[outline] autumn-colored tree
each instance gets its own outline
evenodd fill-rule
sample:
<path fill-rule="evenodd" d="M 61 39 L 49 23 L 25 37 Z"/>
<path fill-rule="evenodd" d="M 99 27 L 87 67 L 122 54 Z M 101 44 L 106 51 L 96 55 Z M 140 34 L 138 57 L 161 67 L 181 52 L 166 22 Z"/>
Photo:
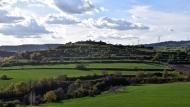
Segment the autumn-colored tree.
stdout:
<path fill-rule="evenodd" d="M 19 82 L 14 85 L 14 89 L 16 92 L 16 93 L 20 94 L 21 93 L 25 93 L 29 91 L 29 85 L 27 83 L 23 82 Z"/>
<path fill-rule="evenodd" d="M 53 91 L 48 91 L 43 97 L 43 101 L 48 102 L 55 102 L 57 99 L 56 93 Z"/>

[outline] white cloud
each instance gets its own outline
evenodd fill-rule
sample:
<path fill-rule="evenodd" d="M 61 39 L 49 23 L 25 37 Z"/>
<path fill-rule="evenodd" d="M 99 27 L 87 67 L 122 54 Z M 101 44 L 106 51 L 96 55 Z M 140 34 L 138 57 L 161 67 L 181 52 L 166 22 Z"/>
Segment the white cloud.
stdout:
<path fill-rule="evenodd" d="M 55 14 L 53 15 L 49 15 L 46 20 L 46 23 L 51 24 L 58 24 L 67 25 L 71 25 L 80 23 L 80 20 L 77 18 L 73 16 L 65 14 L 58 15 L 57 13 L 57 15 Z"/>
<path fill-rule="evenodd" d="M 88 12 L 93 11 L 95 8 L 94 4 L 90 1 L 92 0 L 54 0 L 55 5 L 61 10 L 67 13 L 76 14 L 80 14 Z"/>
<path fill-rule="evenodd" d="M 134 23 L 126 21 L 128 20 L 122 19 L 115 19 L 107 17 L 102 17 L 97 20 L 90 19 L 86 20 L 83 21 L 84 24 L 88 25 L 93 26 L 100 29 L 108 29 L 123 30 L 146 30 L 150 28 L 139 23 Z"/>
<path fill-rule="evenodd" d="M 26 37 L 35 37 L 39 35 L 52 33 L 51 32 L 47 31 L 45 27 L 41 25 L 40 25 L 34 20 L 30 20 L 30 21 L 26 23 L 21 23 L 23 24 L 19 23 L 20 24 L 6 25 L 2 26 L 2 28 L 0 28 L 0 33 L 1 33 L 5 35 L 10 35 L 15 36 L 19 38 Z"/>
<path fill-rule="evenodd" d="M 0 0 L 0 9 L 10 8 L 11 6 L 17 2 L 17 0 Z"/>
<path fill-rule="evenodd" d="M 134 6 L 129 12 L 131 13 L 132 19 L 130 19 L 134 22 L 139 22 L 149 26 L 151 28 L 149 32 L 129 32 L 134 35 L 138 35 L 144 43 L 157 42 L 158 42 L 158 37 L 161 36 L 161 41 L 166 41 L 173 40 L 177 41 L 182 40 L 186 40 L 189 35 L 190 37 L 190 31 L 189 33 L 190 25 L 190 14 L 183 13 L 169 12 L 160 11 L 152 9 L 151 6 Z"/>
<path fill-rule="evenodd" d="M 135 6 L 129 10 L 119 10 L 118 14 L 112 14 L 112 11 L 108 10 L 103 7 L 97 7 L 102 4 L 96 1 L 90 2 L 94 0 L 0 0 L 0 44 L 4 44 L 8 43 L 19 44 L 21 40 L 25 43 L 33 43 L 34 39 L 38 43 L 59 43 L 72 41 L 92 39 L 97 40 L 103 40 L 108 41 L 113 43 L 132 44 L 137 44 L 137 40 L 140 39 L 140 43 L 158 42 L 158 36 L 161 36 L 161 41 L 172 40 L 185 40 L 190 34 L 189 30 L 190 28 L 190 16 L 189 12 L 166 12 L 162 10 L 156 10 L 149 6 Z M 35 19 L 35 20 L 24 23 L 27 19 Z M 103 11 L 106 13 L 99 13 Z M 89 19 L 89 17 L 93 17 Z M 51 33 L 51 31 L 55 33 Z M 106 16 L 108 17 L 101 17 Z M 5 36 L 10 35 L 12 36 Z"/>
<path fill-rule="evenodd" d="M 15 16 L 8 15 L 8 12 L 5 10 L 0 10 L 0 23 L 16 23 L 23 20 L 24 18 L 23 17 Z"/>

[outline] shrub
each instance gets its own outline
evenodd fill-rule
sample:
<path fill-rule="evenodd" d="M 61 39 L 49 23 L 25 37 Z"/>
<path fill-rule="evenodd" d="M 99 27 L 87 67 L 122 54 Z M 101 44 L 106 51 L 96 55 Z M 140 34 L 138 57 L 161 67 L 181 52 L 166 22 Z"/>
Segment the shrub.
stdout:
<path fill-rule="evenodd" d="M 106 71 L 102 71 L 102 75 L 107 76 L 110 74 Z"/>
<path fill-rule="evenodd" d="M 144 72 L 142 71 L 141 71 L 137 73 L 136 76 L 138 78 L 144 78 L 146 76 Z"/>
<path fill-rule="evenodd" d="M 55 102 L 57 99 L 56 93 L 53 91 L 48 91 L 43 97 L 43 101 L 48 102 Z"/>
<path fill-rule="evenodd" d="M 23 93 L 27 93 L 29 90 L 29 85 L 27 83 L 23 82 L 19 82 L 14 85 L 14 90 L 17 91 L 15 92 L 19 94 Z"/>
<path fill-rule="evenodd" d="M 113 71 L 113 75 L 120 76 L 122 75 L 122 72 L 118 71 L 114 72 Z"/>
<path fill-rule="evenodd" d="M 16 105 L 20 103 L 18 100 L 16 100 L 12 101 L 2 102 L 0 100 L 0 107 L 16 107 Z"/>
<path fill-rule="evenodd" d="M 9 85 L 8 86 L 5 90 L 8 91 L 14 91 L 14 84 L 12 83 Z"/>
<path fill-rule="evenodd" d="M 163 78 L 167 78 L 169 76 L 169 72 L 166 70 L 164 70 L 163 74 Z"/>
<path fill-rule="evenodd" d="M 68 75 L 60 75 L 56 77 L 56 80 L 61 81 L 66 81 L 68 77 L 66 76 Z"/>
<path fill-rule="evenodd" d="M 190 80 L 190 73 L 187 74 L 187 79 Z"/>
<path fill-rule="evenodd" d="M 87 69 L 86 65 L 82 64 L 77 64 L 75 68 L 79 70 L 87 70 Z"/>
<path fill-rule="evenodd" d="M 9 80 L 8 76 L 6 75 L 2 75 L 0 78 L 2 80 Z"/>
<path fill-rule="evenodd" d="M 77 79 L 76 81 L 68 86 L 67 95 L 71 97 L 76 97 L 77 96 L 76 93 L 77 95 L 77 91 L 80 87 L 81 89 L 81 80 Z"/>
<path fill-rule="evenodd" d="M 59 88 L 54 91 L 57 97 L 57 100 L 61 100 L 65 98 L 66 97 L 65 92 L 63 89 L 64 88 Z"/>
<path fill-rule="evenodd" d="M 0 107 L 3 107 L 3 103 L 0 99 Z"/>

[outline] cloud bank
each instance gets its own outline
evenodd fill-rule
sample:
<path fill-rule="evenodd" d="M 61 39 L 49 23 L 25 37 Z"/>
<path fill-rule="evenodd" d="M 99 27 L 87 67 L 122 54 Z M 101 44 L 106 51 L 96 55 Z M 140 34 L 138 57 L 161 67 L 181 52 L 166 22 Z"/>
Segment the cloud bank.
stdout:
<path fill-rule="evenodd" d="M 90 0 L 54 0 L 55 5 L 61 10 L 68 13 L 75 14 L 80 14 L 91 11 L 94 9 L 95 9 L 95 7 Z"/>
<path fill-rule="evenodd" d="M 52 15 L 48 16 L 46 23 L 51 24 L 58 24 L 67 25 L 71 25 L 75 24 L 80 23 L 79 19 L 75 18 L 75 17 L 64 14 L 65 15 Z"/>
<path fill-rule="evenodd" d="M 18 44 L 19 43 L 33 43 L 33 41 L 38 41 L 35 43 L 63 43 L 71 41 L 85 40 L 89 39 L 98 40 L 104 40 L 108 42 L 114 43 L 125 44 L 137 44 L 138 42 L 143 43 L 158 42 L 158 37 L 161 37 L 161 41 L 176 40 L 187 40 L 188 35 L 190 38 L 189 28 L 190 30 L 190 8 L 183 11 L 182 10 L 170 11 L 162 9 L 155 8 L 154 5 L 144 3 L 142 4 L 138 4 L 138 0 L 134 0 L 137 2 L 130 7 L 123 5 L 122 0 L 118 0 L 117 3 L 113 0 L 0 0 L 0 45 L 8 43 Z"/>
<path fill-rule="evenodd" d="M 21 21 L 25 18 L 22 17 L 12 16 L 8 15 L 8 12 L 5 10 L 0 10 L 0 16 L 1 14 L 0 19 L 0 23 L 16 23 Z"/>
<path fill-rule="evenodd" d="M 124 19 L 115 19 L 107 17 L 102 17 L 96 20 L 90 19 L 89 19 L 83 22 L 86 23 L 88 25 L 90 25 L 96 27 L 100 29 L 108 29 L 123 30 L 148 30 L 149 28 L 148 26 L 144 26 L 144 25 L 137 23 L 139 24 L 135 23 L 137 24 L 128 21 Z"/>
<path fill-rule="evenodd" d="M 43 34 L 47 34 L 52 33 L 47 30 L 46 29 L 45 27 L 40 25 L 34 20 L 30 20 L 29 22 L 22 24 L 8 25 L 2 26 L 4 27 L 0 29 L 0 33 L 4 34 L 5 35 L 15 35 L 15 36 L 20 38 L 25 37 L 27 37 L 34 36 L 32 37 Z"/>

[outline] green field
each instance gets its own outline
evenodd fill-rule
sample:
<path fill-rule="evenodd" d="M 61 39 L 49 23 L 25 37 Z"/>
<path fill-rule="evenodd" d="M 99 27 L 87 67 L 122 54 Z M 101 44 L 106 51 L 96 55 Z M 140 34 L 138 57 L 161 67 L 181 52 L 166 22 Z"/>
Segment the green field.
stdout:
<path fill-rule="evenodd" d="M 162 69 L 169 68 L 166 65 L 153 63 L 92 63 L 88 64 L 84 64 L 88 67 L 86 68 L 121 68 L 134 69 L 138 68 L 149 69 Z M 5 67 L 1 69 L 16 69 L 31 68 L 63 68 L 61 69 L 68 68 L 75 68 L 76 66 L 76 64 L 57 64 L 53 65 L 34 65 L 36 66 L 29 65 L 21 66 Z"/>
<path fill-rule="evenodd" d="M 40 106 L 41 107 L 190 107 L 190 83 L 172 83 L 170 84 L 163 84 L 149 85 L 135 86 L 131 86 L 123 88 L 114 93 L 105 93 L 101 95 L 94 97 L 88 97 L 64 101 L 64 103 L 60 103 L 48 104 Z"/>
<path fill-rule="evenodd" d="M 14 78 L 10 80 L 0 80 L 0 88 L 2 89 L 12 83 L 14 83 L 20 81 L 38 80 L 42 78 L 51 78 L 55 77 L 59 75 L 66 75 L 71 77 L 72 76 L 81 76 L 98 74 L 102 74 L 103 71 L 101 70 L 96 70 L 84 71 L 75 69 L 76 65 L 77 64 L 59 64 L 55 65 L 44 65 L 30 66 L 32 65 L 21 66 L 9 67 L 1 68 L 0 72 L 0 76 L 2 75 L 6 75 L 9 77 Z M 95 68 L 103 68 L 126 69 L 135 69 L 139 68 L 146 69 L 163 69 L 168 68 L 166 65 L 150 63 L 109 63 L 105 64 L 105 63 L 102 64 L 98 63 L 94 63 L 92 64 L 88 64 L 87 67 L 90 68 L 94 69 Z M 135 73 L 139 71 L 120 71 L 124 74 L 137 74 Z M 111 70 L 111 72 L 109 69 L 108 73 L 110 73 L 119 72 L 117 71 Z"/>

